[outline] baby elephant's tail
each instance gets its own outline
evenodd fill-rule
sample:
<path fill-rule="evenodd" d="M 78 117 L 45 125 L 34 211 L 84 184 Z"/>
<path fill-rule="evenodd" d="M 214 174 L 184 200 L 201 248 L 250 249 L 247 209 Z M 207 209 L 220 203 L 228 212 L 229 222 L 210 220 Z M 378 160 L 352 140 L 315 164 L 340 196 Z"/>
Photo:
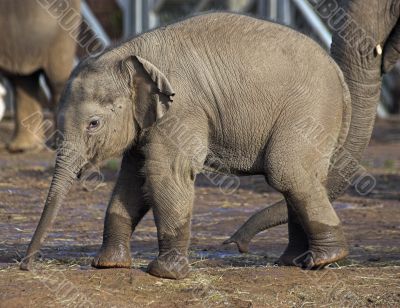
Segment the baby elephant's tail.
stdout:
<path fill-rule="evenodd" d="M 287 208 L 285 200 L 282 200 L 265 208 L 256 213 L 249 219 L 227 240 L 223 244 L 235 243 L 242 254 L 248 252 L 249 244 L 253 237 L 260 232 L 275 226 L 287 223 L 288 217 Z"/>

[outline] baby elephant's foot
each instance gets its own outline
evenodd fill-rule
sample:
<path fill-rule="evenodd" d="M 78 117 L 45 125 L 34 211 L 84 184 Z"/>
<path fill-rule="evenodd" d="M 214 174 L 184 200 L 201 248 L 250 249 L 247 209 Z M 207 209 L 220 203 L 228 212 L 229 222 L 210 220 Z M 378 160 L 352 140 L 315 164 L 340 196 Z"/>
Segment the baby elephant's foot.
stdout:
<path fill-rule="evenodd" d="M 314 247 L 306 254 L 304 258 L 301 262 L 302 263 L 301 267 L 305 269 L 323 269 L 325 266 L 343 259 L 349 254 L 348 249 L 345 245 L 341 246 L 337 245 L 339 246 L 333 247 Z"/>
<path fill-rule="evenodd" d="M 147 270 L 151 275 L 156 276 L 161 278 L 176 279 L 182 279 L 186 277 L 190 271 L 190 267 L 187 256 L 178 252 L 178 251 L 173 250 L 159 256 L 149 264 Z"/>
<path fill-rule="evenodd" d="M 108 246 L 104 248 L 102 247 L 98 255 L 94 258 L 92 262 L 92 266 L 96 268 L 131 268 L 131 260 L 129 248 L 124 245 L 120 245 L 118 246 Z"/>
<path fill-rule="evenodd" d="M 294 261 L 296 265 L 305 269 L 321 269 L 330 264 L 338 261 L 346 257 L 349 253 L 347 244 L 341 228 L 340 226 L 332 228 L 327 232 L 321 233 L 316 236 L 312 236 L 310 240 L 309 246 L 309 250 L 302 255 L 297 257 Z"/>

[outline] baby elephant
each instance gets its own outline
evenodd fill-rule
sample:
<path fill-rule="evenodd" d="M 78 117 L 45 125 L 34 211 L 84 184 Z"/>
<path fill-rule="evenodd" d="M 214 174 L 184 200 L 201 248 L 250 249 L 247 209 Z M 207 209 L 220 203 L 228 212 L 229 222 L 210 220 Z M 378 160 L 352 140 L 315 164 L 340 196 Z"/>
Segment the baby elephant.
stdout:
<path fill-rule="evenodd" d="M 102 248 L 92 264 L 96 268 L 131 267 L 130 238 L 137 224 L 151 207 L 153 211 L 158 233 L 159 255 L 148 267 L 148 272 L 155 276 L 178 279 L 186 276 L 189 270 L 188 255 L 195 176 L 204 169 L 217 171 L 223 169 L 237 175 L 264 175 L 269 184 L 284 195 L 290 207 L 300 222 L 308 241 L 307 248 L 300 241 L 298 266 L 309 268 L 320 267 L 343 258 L 349 253 L 339 219 L 331 205 L 324 187 L 331 161 L 346 138 L 351 114 L 350 96 L 341 71 L 325 51 L 309 38 L 284 26 L 236 14 L 212 13 L 194 17 L 141 35 L 96 57 L 85 60 L 72 73 L 60 103 L 59 124 L 64 138 L 58 152 L 53 179 L 41 219 L 20 268 L 27 270 L 72 183 L 91 165 L 112 157 L 123 154 L 121 170 L 106 213 Z"/>

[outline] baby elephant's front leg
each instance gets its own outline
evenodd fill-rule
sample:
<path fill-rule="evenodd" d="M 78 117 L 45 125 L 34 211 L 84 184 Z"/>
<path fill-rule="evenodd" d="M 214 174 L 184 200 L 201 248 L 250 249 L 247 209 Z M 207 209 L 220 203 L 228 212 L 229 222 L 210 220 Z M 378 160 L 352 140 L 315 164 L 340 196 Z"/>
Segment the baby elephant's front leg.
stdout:
<path fill-rule="evenodd" d="M 136 153 L 127 152 L 122 161 L 121 170 L 110 201 L 107 211 L 104 224 L 103 241 L 100 251 L 94 259 L 91 265 L 97 268 L 131 267 L 130 242 L 131 235 L 137 225 L 149 209 L 149 205 L 145 203 L 142 188 L 143 188 L 144 180 L 139 171 L 142 166 L 141 161 L 144 159 Z"/>
<path fill-rule="evenodd" d="M 159 254 L 157 258 L 148 265 L 148 272 L 153 275 L 164 278 L 177 279 L 185 278 L 189 271 L 189 264 L 187 255 L 190 237 L 190 231 L 192 208 L 194 192 L 194 181 L 192 177 L 188 176 L 186 171 L 180 172 L 177 175 L 175 171 L 166 168 L 157 174 L 147 174 L 147 179 L 146 188 L 153 204 L 153 211 L 158 233 Z"/>

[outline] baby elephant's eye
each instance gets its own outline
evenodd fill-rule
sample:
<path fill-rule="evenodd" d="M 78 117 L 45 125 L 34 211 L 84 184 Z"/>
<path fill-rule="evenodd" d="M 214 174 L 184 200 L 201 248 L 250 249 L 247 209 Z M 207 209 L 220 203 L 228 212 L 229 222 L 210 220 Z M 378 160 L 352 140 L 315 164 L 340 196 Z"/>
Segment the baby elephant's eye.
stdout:
<path fill-rule="evenodd" d="M 100 121 L 96 119 L 97 120 L 91 120 L 88 127 L 89 130 L 92 130 L 98 127 L 100 123 Z"/>

